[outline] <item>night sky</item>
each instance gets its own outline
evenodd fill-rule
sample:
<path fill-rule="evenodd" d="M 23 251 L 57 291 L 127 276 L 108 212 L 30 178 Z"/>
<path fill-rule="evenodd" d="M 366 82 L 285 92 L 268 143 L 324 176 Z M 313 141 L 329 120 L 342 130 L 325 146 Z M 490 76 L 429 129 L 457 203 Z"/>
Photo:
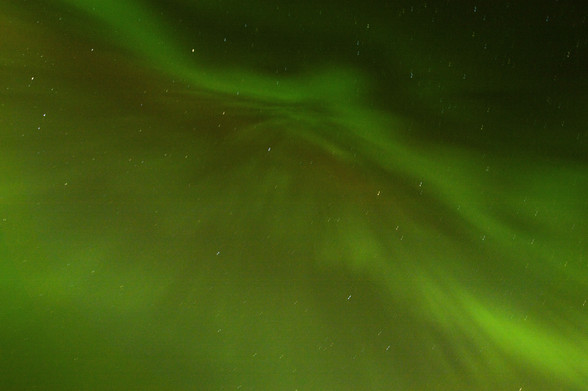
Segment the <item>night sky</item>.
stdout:
<path fill-rule="evenodd" d="M 0 3 L 0 390 L 367 390 L 580 391 L 588 389 L 588 6 L 578 1 L 348 1 L 20 0 Z"/>

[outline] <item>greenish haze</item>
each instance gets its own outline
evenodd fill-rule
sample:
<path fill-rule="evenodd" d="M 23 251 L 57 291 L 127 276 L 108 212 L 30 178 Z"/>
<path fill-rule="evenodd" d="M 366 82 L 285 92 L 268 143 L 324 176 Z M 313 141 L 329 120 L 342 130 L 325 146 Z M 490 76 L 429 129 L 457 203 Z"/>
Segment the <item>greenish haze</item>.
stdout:
<path fill-rule="evenodd" d="M 0 4 L 1 44 L 0 167 L 0 390 L 95 390 L 585 390 L 588 386 L 588 174 L 585 57 L 588 44 L 586 13 L 580 6 L 561 4 L 526 10 L 520 5 L 433 2 L 419 5 L 406 2 L 270 2 L 112 1 L 59 0 Z"/>

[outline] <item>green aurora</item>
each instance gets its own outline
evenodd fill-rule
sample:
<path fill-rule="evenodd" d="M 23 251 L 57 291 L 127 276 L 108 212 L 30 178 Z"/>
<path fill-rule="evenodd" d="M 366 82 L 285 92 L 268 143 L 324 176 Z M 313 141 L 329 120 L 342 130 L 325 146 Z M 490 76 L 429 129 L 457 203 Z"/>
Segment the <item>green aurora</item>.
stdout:
<path fill-rule="evenodd" d="M 368 2 L 371 12 L 354 3 L 282 2 L 191 1 L 63 1 L 1 4 L 3 93 L 0 109 L 0 181 L 1 333 L 0 389 L 293 390 L 585 390 L 588 386 L 588 195 L 586 92 L 586 12 L 564 4 L 527 13 L 514 5 L 434 2 L 426 4 Z M 544 43 L 527 43 L 532 36 Z"/>

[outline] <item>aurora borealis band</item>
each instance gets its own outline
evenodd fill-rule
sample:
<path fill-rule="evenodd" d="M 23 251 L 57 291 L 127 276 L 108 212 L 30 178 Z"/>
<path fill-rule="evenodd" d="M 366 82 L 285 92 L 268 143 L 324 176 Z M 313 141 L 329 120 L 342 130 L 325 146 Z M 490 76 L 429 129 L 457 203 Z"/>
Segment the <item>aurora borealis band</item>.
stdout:
<path fill-rule="evenodd" d="M 534 4 L 531 10 L 516 2 L 428 1 L 294 1 L 84 0 L 22 1 L 0 3 L 0 390 L 506 390 L 588 390 L 588 8 L 566 0 Z"/>

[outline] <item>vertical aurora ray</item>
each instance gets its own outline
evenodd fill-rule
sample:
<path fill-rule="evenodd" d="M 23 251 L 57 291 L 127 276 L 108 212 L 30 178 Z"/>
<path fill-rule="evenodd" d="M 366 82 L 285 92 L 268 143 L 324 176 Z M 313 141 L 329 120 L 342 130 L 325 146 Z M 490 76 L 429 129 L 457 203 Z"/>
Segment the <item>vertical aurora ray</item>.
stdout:
<path fill-rule="evenodd" d="M 439 120 L 422 121 L 413 109 L 390 108 L 376 99 L 380 74 L 361 62 L 325 61 L 288 76 L 234 64 L 212 64 L 195 42 L 195 53 L 156 2 L 62 0 L 60 9 L 93 24 L 76 39 L 83 42 L 92 31 L 108 31 L 103 43 L 153 79 L 174 80 L 177 111 L 168 100 L 147 96 L 152 108 L 163 102 L 151 119 L 156 122 L 171 156 L 186 156 L 172 164 L 153 152 L 157 146 L 133 147 L 102 139 L 94 141 L 105 149 L 108 176 L 98 163 L 88 162 L 75 179 L 98 178 L 107 192 L 103 201 L 88 190 L 79 190 L 79 197 L 98 207 L 89 218 L 97 231 L 74 230 L 66 240 L 52 231 L 47 236 L 65 243 L 39 246 L 49 265 L 12 279 L 27 288 L 33 308 L 41 294 L 65 307 L 72 318 L 99 302 L 81 322 L 88 327 L 92 320 L 138 313 L 154 327 L 140 327 L 129 346 L 145 348 L 146 355 L 139 357 L 157 380 L 153 389 L 165 389 L 166 380 L 185 390 L 194 385 L 237 386 L 241 375 L 251 387 L 302 385 L 299 389 L 423 389 L 465 388 L 477 390 L 559 388 L 582 390 L 588 386 L 587 298 L 588 172 L 585 159 L 568 159 L 562 155 L 488 150 L 462 142 L 427 140 L 427 126 Z M 30 194 L 53 194 L 52 173 L 8 192 L 5 203 L 26 215 L 30 208 L 18 199 L 25 190 Z M 167 141 L 165 116 L 179 116 L 169 121 L 179 126 L 183 109 L 195 111 L 194 141 L 171 130 Z M 441 88 L 415 93 L 398 81 L 399 97 L 421 102 L 426 113 L 440 100 Z M 424 63 L 428 58 L 416 49 L 395 56 L 385 42 L 394 28 L 380 27 L 383 58 L 401 63 L 415 56 Z M 50 211 L 40 203 L 35 208 L 49 226 L 92 226 Z M 129 122 L 147 124 L 126 105 L 113 121 L 122 128 Z M 220 18 L 224 13 L 213 4 L 176 2 L 195 13 L 207 11 Z M 124 332 L 114 332 L 104 342 L 115 358 L 131 354 L 115 344 Z M 31 247 L 37 239 L 24 239 L 27 227 L 5 236 L 20 247 Z M 119 151 L 125 162 L 143 159 L 151 167 L 145 172 L 113 161 Z M 136 276 L 133 294 L 124 296 L 115 281 Z M 117 384 L 125 383 L 125 373 L 116 372 L 116 364 L 94 361 L 103 372 L 115 371 Z M 432 129 L 431 134 L 470 122 L 454 112 L 449 124 Z M 210 123 L 231 120 L 207 133 L 207 110 L 222 112 Z M 86 266 L 96 270 L 111 262 L 97 283 L 85 274 Z M 51 267 L 51 254 L 64 254 L 68 267 Z M 56 205 L 86 205 L 65 194 L 57 198 Z M 5 154 L 3 166 L 13 173 L 16 157 Z M 161 369 L 151 355 L 167 357 L 168 367 Z M 125 324 L 111 318 L 104 323 L 109 331 Z M 128 252 L 120 263 L 114 262 L 118 248 Z M 452 69 L 439 68 L 439 78 L 450 78 Z M 205 368 L 190 376 L 192 361 Z M 129 373 L 142 373 L 141 363 L 130 366 Z M 111 224 L 112 233 L 101 232 L 102 224 Z M 298 301 L 310 303 L 304 311 L 297 308 Z M 265 18 L 252 11 L 242 11 L 249 17 Z M 451 82 L 455 95 L 461 94 L 459 84 Z M 66 179 L 69 167 L 57 164 Z M 89 347 L 95 342 L 89 337 L 80 344 Z M 80 145 L 72 142 L 66 146 L 76 152 Z M 55 339 L 59 327 L 46 333 Z M 64 359 L 56 368 L 70 368 Z M 335 383 L 345 375 L 349 384 Z M 194 163 L 186 159 L 192 154 L 199 157 Z M 128 150 L 142 158 L 127 158 Z M 155 209 L 158 217 L 144 217 Z M 130 242 L 144 240 L 144 248 Z M 342 303 L 330 303 L 340 294 Z M 122 177 L 124 170 L 137 176 Z M 107 206 L 117 204 L 116 214 Z M 87 180 L 89 190 L 97 187 Z"/>

